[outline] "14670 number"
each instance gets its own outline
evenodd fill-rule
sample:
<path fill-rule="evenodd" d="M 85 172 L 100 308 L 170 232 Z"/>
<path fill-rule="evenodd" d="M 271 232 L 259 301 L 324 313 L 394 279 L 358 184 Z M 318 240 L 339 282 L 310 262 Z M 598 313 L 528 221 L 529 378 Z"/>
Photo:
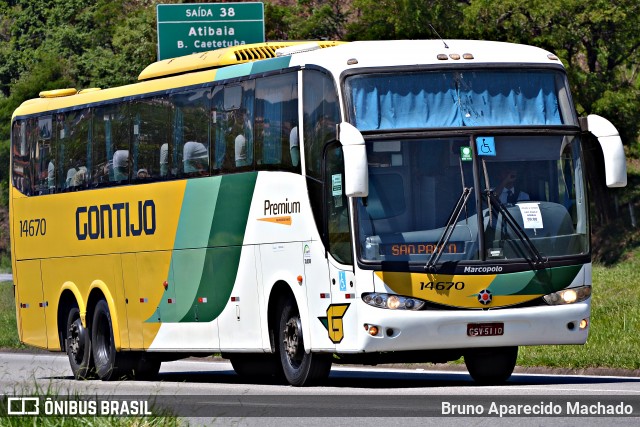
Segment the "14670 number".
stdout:
<path fill-rule="evenodd" d="M 46 219 L 40 218 L 41 219 L 20 220 L 20 237 L 28 237 L 43 236 L 46 234 L 47 228 Z"/>

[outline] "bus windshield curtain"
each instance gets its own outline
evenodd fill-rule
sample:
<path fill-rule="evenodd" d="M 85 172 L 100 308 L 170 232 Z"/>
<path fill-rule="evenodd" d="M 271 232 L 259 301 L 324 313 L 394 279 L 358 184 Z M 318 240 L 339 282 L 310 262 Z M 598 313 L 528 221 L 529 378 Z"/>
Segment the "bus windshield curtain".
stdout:
<path fill-rule="evenodd" d="M 535 72 L 435 72 L 351 77 L 348 82 L 351 92 L 351 114 L 357 128 L 364 130 L 459 127 L 470 126 L 551 125 L 562 125 L 557 96 L 555 73 Z"/>

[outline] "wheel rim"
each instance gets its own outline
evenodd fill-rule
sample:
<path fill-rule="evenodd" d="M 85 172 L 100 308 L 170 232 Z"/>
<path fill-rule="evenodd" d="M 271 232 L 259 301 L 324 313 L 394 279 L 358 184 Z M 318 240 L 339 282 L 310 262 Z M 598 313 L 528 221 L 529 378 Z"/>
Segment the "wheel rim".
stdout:
<path fill-rule="evenodd" d="M 78 318 L 71 324 L 69 328 L 68 333 L 67 345 L 71 355 L 76 363 L 79 364 L 82 362 L 84 355 L 84 334 L 85 332 L 83 327 L 79 318 Z"/>
<path fill-rule="evenodd" d="M 304 349 L 301 324 L 299 316 L 292 316 L 287 322 L 284 329 L 283 339 L 284 347 L 289 363 L 294 367 L 300 366 L 304 355 Z"/>

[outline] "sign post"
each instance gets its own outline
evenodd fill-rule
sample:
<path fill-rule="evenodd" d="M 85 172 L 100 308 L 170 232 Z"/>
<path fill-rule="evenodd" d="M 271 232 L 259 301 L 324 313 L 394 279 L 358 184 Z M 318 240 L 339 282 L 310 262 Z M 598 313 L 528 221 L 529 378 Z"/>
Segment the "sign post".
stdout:
<path fill-rule="evenodd" d="M 248 2 L 244 3 L 209 3 L 187 4 L 157 4 L 158 60 L 182 56 L 198 52 L 213 50 L 221 48 L 265 41 L 264 18 L 264 7 L 262 2 Z"/>

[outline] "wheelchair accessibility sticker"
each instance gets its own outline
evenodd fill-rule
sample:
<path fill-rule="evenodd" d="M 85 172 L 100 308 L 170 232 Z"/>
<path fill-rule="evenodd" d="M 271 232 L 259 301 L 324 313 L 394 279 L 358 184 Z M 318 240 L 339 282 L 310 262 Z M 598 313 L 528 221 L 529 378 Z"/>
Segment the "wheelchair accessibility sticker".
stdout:
<path fill-rule="evenodd" d="M 476 137 L 477 152 L 479 156 L 496 156 L 495 143 L 494 137 L 482 136 Z"/>

